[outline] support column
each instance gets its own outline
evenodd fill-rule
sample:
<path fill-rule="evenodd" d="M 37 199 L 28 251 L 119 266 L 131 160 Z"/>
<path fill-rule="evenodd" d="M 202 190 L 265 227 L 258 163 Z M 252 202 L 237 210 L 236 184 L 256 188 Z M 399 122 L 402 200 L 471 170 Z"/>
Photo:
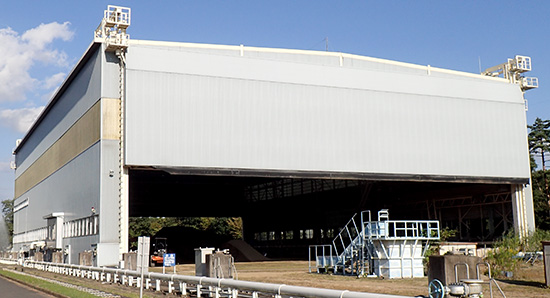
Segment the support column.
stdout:
<path fill-rule="evenodd" d="M 529 234 L 535 230 L 534 215 L 533 201 L 532 194 L 531 185 L 526 185 L 518 184 L 516 185 L 512 185 L 511 189 L 514 224 L 514 229 L 517 235 L 522 239 L 526 238 Z"/>
<path fill-rule="evenodd" d="M 111 177 L 118 176 L 118 209 L 118 243 L 111 242 L 117 245 L 119 254 L 117 258 L 122 261 L 122 254 L 128 252 L 128 170 L 125 166 L 124 155 L 124 144 L 125 140 L 124 133 L 125 74 L 126 62 L 125 58 L 126 52 L 129 42 L 129 35 L 125 32 L 130 25 L 131 13 L 130 8 L 110 5 L 104 13 L 104 18 L 94 34 L 94 41 L 104 43 L 103 48 L 105 51 L 106 55 L 115 55 L 119 60 L 119 74 L 118 72 L 119 85 L 118 136 L 118 161 L 117 172 L 114 168 L 110 169 Z M 104 75 L 109 72 L 102 70 Z M 105 76 L 102 76 L 102 80 L 105 80 Z"/>
<path fill-rule="evenodd" d="M 120 199 L 119 221 L 120 227 L 119 233 L 120 241 L 120 255 L 128 252 L 128 236 L 129 230 L 128 226 L 129 218 L 129 206 L 128 183 L 128 170 L 125 166 L 121 174 Z"/>
<path fill-rule="evenodd" d="M 125 47 L 120 47 L 116 49 L 115 53 L 119 59 L 120 68 L 119 73 L 120 112 L 119 110 L 120 122 L 119 163 L 120 169 L 119 176 L 120 174 L 119 197 L 120 198 L 119 205 L 119 240 L 120 246 L 119 253 L 121 260 L 123 254 L 128 252 L 128 243 L 129 201 L 129 184 L 128 169 L 125 165 L 125 116 L 126 86 L 125 81 L 126 61 L 125 56 L 126 52 Z"/>
<path fill-rule="evenodd" d="M 58 249 L 62 249 L 63 247 L 63 236 L 64 220 L 64 216 L 62 215 L 56 217 L 56 248 Z"/>

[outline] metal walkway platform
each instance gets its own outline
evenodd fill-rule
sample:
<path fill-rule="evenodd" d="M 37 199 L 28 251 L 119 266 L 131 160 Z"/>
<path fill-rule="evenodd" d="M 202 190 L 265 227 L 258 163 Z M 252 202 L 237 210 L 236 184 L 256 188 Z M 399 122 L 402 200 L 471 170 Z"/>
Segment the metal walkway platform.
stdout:
<path fill-rule="evenodd" d="M 389 213 L 387 209 L 378 211 L 378 221 L 371 221 L 371 212 L 367 210 L 353 216 L 334 239 L 332 244 L 322 245 L 310 245 L 309 250 L 309 269 L 311 273 L 315 269 L 318 273 L 331 271 L 337 274 L 361 276 L 366 274 L 392 278 L 424 277 L 423 259 L 430 240 L 436 240 L 440 239 L 439 221 L 429 220 L 389 220 Z"/>

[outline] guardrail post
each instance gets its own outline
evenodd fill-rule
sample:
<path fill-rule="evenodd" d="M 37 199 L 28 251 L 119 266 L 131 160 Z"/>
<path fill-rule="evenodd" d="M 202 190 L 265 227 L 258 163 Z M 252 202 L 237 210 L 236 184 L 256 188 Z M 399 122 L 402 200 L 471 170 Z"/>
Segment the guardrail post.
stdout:
<path fill-rule="evenodd" d="M 179 282 L 179 288 L 182 296 L 186 296 L 186 283 L 182 282 Z"/>
<path fill-rule="evenodd" d="M 172 281 L 168 281 L 168 293 L 169 293 L 171 294 L 173 290 L 173 283 Z"/>
<path fill-rule="evenodd" d="M 80 266 L 61 264 L 46 264 L 39 262 L 26 261 L 24 266 L 30 268 L 35 268 L 38 270 L 46 270 L 51 272 L 68 273 L 82 278 L 86 277 L 102 281 L 106 279 L 110 282 L 112 277 L 115 283 L 121 283 L 132 287 L 135 285 L 141 285 L 143 278 L 146 278 L 146 288 L 149 289 L 151 285 L 151 280 L 155 280 L 156 291 L 162 291 L 174 294 L 178 290 L 174 283 L 178 283 L 182 296 L 193 295 L 197 297 L 230 298 L 238 298 L 240 291 L 245 296 L 252 298 L 259 298 L 260 294 L 278 298 L 283 297 L 281 290 L 285 285 L 270 284 L 250 282 L 243 282 L 235 280 L 231 282 L 231 286 L 223 286 L 224 279 L 205 278 L 205 284 L 202 284 L 203 278 L 199 278 L 188 276 L 180 276 L 165 274 L 153 273 L 149 273 L 148 278 L 144 276 L 140 277 L 138 272 L 134 271 L 86 266 Z M 286 287 L 284 291 L 284 297 L 343 297 L 335 290 L 315 289 L 295 286 L 297 287 Z M 353 292 L 353 297 L 360 298 L 369 298 L 378 297 L 377 294 L 367 293 Z M 161 287 L 161 281 L 167 282 L 168 287 Z M 391 297 L 411 298 L 413 297 L 395 296 Z M 190 291 L 186 290 L 189 282 Z M 196 287 L 196 293 L 193 287 Z"/>

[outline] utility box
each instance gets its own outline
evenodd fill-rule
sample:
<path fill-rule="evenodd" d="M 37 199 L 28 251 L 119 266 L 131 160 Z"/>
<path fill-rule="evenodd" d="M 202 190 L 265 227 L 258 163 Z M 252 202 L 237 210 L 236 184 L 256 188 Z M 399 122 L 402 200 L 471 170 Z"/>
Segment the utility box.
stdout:
<path fill-rule="evenodd" d="M 53 252 L 52 255 L 52 263 L 63 263 L 63 252 L 59 251 L 57 252 Z"/>
<path fill-rule="evenodd" d="M 214 250 L 214 248 L 195 248 L 195 275 L 198 276 L 208 276 L 208 272 L 206 256 L 211 254 Z"/>
<path fill-rule="evenodd" d="M 92 252 L 89 251 L 79 252 L 79 265 L 88 266 L 93 266 L 93 256 Z"/>
<path fill-rule="evenodd" d="M 233 260 L 234 260 L 232 256 L 227 249 L 223 251 L 217 251 L 211 254 L 206 255 L 207 271 L 206 276 L 210 277 L 219 278 L 233 278 L 233 265 L 234 267 Z"/>
<path fill-rule="evenodd" d="M 44 254 L 41 252 L 35 252 L 33 257 L 34 261 L 44 261 Z"/>
<path fill-rule="evenodd" d="M 124 253 L 123 255 L 124 265 L 124 269 L 136 271 L 137 269 L 137 253 L 135 252 L 131 252 L 129 253 Z"/>
<path fill-rule="evenodd" d="M 547 287 L 550 287 L 550 241 L 542 241 L 543 259 L 544 263 L 545 281 Z"/>
<path fill-rule="evenodd" d="M 428 283 L 437 278 L 443 285 L 447 285 L 463 279 L 476 279 L 477 277 L 476 267 L 480 264 L 483 264 L 481 257 L 461 255 L 445 255 L 441 256 L 429 256 Z M 455 266 L 456 268 L 456 275 L 455 272 Z"/>

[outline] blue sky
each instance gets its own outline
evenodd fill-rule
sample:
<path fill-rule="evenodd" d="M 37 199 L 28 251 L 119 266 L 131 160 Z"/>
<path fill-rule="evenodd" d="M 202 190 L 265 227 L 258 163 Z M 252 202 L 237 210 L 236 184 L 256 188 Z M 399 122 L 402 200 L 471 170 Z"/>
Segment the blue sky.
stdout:
<path fill-rule="evenodd" d="M 9 167 L 16 139 L 22 138 L 25 130 L 87 48 L 108 4 L 130 7 L 132 11 L 132 23 L 128 31 L 133 39 L 159 40 L 300 49 L 325 50 L 327 38 L 329 51 L 342 52 L 477 73 L 482 69 L 502 63 L 516 55 L 524 55 L 532 57 L 533 71 L 527 76 L 539 77 L 540 88 L 526 92 L 529 108 L 526 120 L 531 124 L 536 117 L 550 120 L 550 44 L 550 1 L 287 1 L 17 1 L 3 1 L 0 11 L 0 200 L 12 198 L 14 173 Z"/>

